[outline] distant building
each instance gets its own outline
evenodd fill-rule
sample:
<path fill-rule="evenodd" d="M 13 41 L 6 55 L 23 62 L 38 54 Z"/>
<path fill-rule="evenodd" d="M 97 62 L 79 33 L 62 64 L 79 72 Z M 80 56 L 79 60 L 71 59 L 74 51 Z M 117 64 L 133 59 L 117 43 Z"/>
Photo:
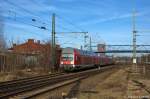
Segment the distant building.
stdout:
<path fill-rule="evenodd" d="M 36 54 L 40 53 L 44 51 L 44 46 L 46 45 L 40 44 L 40 41 L 36 42 L 35 43 L 34 39 L 28 39 L 28 41 L 22 44 L 18 44 L 17 46 L 17 44 L 13 44 L 13 47 L 8 50 L 12 50 L 11 51 L 16 53 L 29 54 Z"/>
<path fill-rule="evenodd" d="M 100 52 L 105 52 L 106 50 L 106 45 L 104 44 L 98 44 L 97 47 L 97 51 Z M 105 55 L 105 53 L 99 53 L 99 55 Z"/>
<path fill-rule="evenodd" d="M 26 57 L 26 63 L 30 63 L 34 64 L 33 63 L 37 65 L 37 64 L 46 66 L 50 66 L 51 64 L 51 45 L 49 43 L 45 44 L 40 43 L 39 39 L 38 41 L 36 41 L 33 39 L 28 39 L 28 41 L 22 44 L 13 44 L 13 47 L 8 49 L 10 50 L 9 51 L 13 53 L 20 54 L 21 54 Z M 56 54 L 57 62 L 57 66 L 59 66 L 59 61 L 61 53 L 61 49 L 59 45 L 56 45 Z"/>
<path fill-rule="evenodd" d="M 28 54 L 36 54 L 43 53 L 48 50 L 49 50 L 49 54 L 50 53 L 51 47 L 51 45 L 47 43 L 48 44 L 41 44 L 39 39 L 36 43 L 34 39 L 28 39 L 28 41 L 22 44 L 18 44 L 17 46 L 17 44 L 13 44 L 13 47 L 9 49 L 9 51 L 17 53 Z M 60 46 L 58 45 L 56 45 L 56 49 L 59 50 L 60 50 Z"/>

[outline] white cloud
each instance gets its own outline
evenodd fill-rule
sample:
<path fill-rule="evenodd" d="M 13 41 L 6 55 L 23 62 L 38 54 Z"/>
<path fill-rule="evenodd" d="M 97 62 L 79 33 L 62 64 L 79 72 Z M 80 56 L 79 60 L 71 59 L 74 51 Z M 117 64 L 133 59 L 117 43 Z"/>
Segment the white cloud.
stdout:
<path fill-rule="evenodd" d="M 84 25 L 95 24 L 103 22 L 105 22 L 109 21 L 122 19 L 127 18 L 132 18 L 132 13 L 127 13 L 129 14 L 117 15 L 116 15 L 109 17 L 106 16 L 106 18 L 101 18 L 90 20 L 85 22 L 85 21 L 80 23 L 80 25 Z M 135 15 L 137 16 L 141 16 L 145 14 L 146 13 L 148 12 L 144 12 L 140 13 L 140 12 Z"/>

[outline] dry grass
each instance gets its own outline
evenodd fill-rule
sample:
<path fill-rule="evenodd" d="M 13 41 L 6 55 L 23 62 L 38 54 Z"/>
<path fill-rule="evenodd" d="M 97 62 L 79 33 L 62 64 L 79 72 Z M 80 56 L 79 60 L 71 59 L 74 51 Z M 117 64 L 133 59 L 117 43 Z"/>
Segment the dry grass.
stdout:
<path fill-rule="evenodd" d="M 44 72 L 44 70 L 40 68 L 35 68 L 31 70 L 27 69 L 21 70 L 17 70 L 13 72 L 4 73 L 0 73 L 0 82 L 8 81 L 18 79 L 29 77 L 41 75 L 47 74 L 47 72 Z"/>
<path fill-rule="evenodd" d="M 121 99 L 125 97 L 127 86 L 127 78 L 126 80 L 127 73 L 123 70 L 119 70 L 119 71 L 113 74 L 102 83 L 97 86 L 97 90 L 101 91 L 100 92 L 100 95 L 112 97 L 116 99 L 120 99 L 121 97 Z"/>
<path fill-rule="evenodd" d="M 93 77 L 85 82 L 84 81 L 84 85 L 81 84 L 81 90 L 86 90 L 96 91 L 99 93 L 87 93 L 85 94 L 81 93 L 79 97 L 79 99 L 89 99 L 87 98 L 92 99 L 121 99 L 125 97 L 127 88 L 127 73 L 124 69 L 121 69 L 117 70 L 110 70 L 95 76 L 96 77 Z M 85 87 L 82 89 L 83 85 Z"/>
<path fill-rule="evenodd" d="M 16 79 L 18 78 L 14 75 L 10 73 L 3 73 L 1 74 L 0 75 L 0 82 L 2 82 L 12 80 Z"/>

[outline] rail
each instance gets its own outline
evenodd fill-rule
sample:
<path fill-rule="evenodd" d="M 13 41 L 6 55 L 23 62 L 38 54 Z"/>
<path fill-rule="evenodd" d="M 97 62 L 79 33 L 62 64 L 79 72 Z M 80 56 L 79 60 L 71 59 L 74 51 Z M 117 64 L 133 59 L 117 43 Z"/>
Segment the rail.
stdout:
<path fill-rule="evenodd" d="M 28 92 L 33 90 L 40 89 L 46 86 L 51 86 L 51 87 L 56 85 L 57 84 L 62 83 L 66 81 L 75 79 L 77 80 L 82 77 L 84 78 L 85 76 L 89 77 L 88 76 L 96 74 L 101 72 L 109 68 L 111 68 L 111 66 L 107 67 L 100 68 L 102 69 L 100 70 L 96 69 L 92 70 L 89 70 L 76 73 L 63 74 L 61 75 L 62 74 L 55 76 L 51 77 L 47 77 L 47 75 L 42 77 L 39 77 L 35 78 L 37 77 L 30 79 L 32 78 L 28 79 L 25 79 L 13 81 L 11 83 L 11 81 L 3 83 L 0 84 L 0 99 L 7 98 L 18 95 L 21 93 Z M 39 94 L 42 92 L 38 93 Z M 36 95 L 38 94 L 33 94 Z M 61 86 L 63 86 L 62 84 Z M 58 87 L 57 85 L 56 87 Z M 31 98 L 31 95 L 30 96 Z"/>

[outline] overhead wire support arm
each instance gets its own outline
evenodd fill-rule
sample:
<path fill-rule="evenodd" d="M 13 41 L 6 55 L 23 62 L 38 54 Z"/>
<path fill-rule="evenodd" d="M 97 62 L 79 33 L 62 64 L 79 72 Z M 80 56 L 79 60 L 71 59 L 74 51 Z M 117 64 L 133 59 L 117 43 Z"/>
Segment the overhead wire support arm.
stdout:
<path fill-rule="evenodd" d="M 70 34 L 68 33 L 79 34 L 84 34 L 84 48 L 85 50 L 88 46 L 87 45 L 87 38 L 90 36 L 86 35 L 89 33 L 87 32 L 56 32 L 59 33 L 66 33 Z"/>
<path fill-rule="evenodd" d="M 59 33 L 72 33 L 77 34 L 78 33 L 82 34 L 83 33 L 84 34 L 89 32 L 56 32 Z"/>

